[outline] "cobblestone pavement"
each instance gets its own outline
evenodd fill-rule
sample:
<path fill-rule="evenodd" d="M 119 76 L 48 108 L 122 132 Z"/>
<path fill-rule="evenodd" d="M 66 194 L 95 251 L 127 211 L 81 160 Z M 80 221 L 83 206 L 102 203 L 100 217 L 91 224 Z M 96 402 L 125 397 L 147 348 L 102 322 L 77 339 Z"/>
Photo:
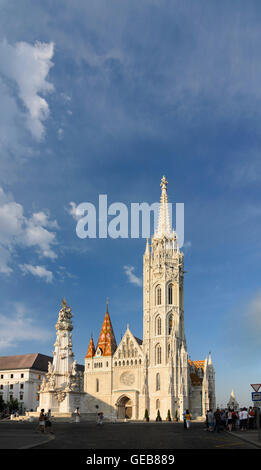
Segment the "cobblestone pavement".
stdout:
<path fill-rule="evenodd" d="M 210 433 L 204 430 L 204 424 L 200 423 L 192 423 L 191 430 L 185 430 L 182 423 L 105 423 L 101 426 L 94 423 L 82 422 L 78 424 L 74 423 L 56 423 L 55 430 L 56 439 L 37 447 L 39 449 L 174 449 L 256 449 L 256 447 L 250 443 L 241 440 L 225 432 L 215 433 Z"/>
<path fill-rule="evenodd" d="M 37 423 L 33 424 L 28 422 L 24 422 L 0 421 L 0 449 L 24 449 L 31 448 L 35 446 L 43 443 L 48 442 L 55 438 L 51 434 L 43 433 L 36 431 Z"/>
<path fill-rule="evenodd" d="M 174 449 L 258 449 L 255 445 L 242 439 L 234 433 L 230 434 L 226 432 L 214 433 L 210 433 L 206 431 L 203 423 L 192 423 L 191 430 L 185 430 L 182 423 L 105 423 L 101 427 L 95 423 L 86 422 L 76 423 L 55 422 L 54 427 L 55 435 L 37 433 L 35 429 L 38 424 L 24 423 L 0 422 L 0 449 L 24 449 L 28 448 L 43 449 Z"/>

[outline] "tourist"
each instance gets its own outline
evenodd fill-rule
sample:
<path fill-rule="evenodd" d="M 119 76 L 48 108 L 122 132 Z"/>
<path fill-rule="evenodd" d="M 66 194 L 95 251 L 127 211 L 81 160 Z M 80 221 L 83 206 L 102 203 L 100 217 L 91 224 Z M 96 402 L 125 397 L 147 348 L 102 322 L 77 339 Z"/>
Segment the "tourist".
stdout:
<path fill-rule="evenodd" d="M 208 429 L 211 433 L 214 429 L 214 415 L 212 411 L 212 410 L 211 408 L 208 412 Z"/>
<path fill-rule="evenodd" d="M 250 406 L 249 409 L 248 413 L 249 419 L 249 429 L 252 430 L 254 429 L 255 413 L 254 409 Z"/>
<path fill-rule="evenodd" d="M 44 409 L 41 409 L 41 410 L 39 418 L 39 428 L 42 433 L 46 432 L 45 431 L 45 418 Z"/>
<path fill-rule="evenodd" d="M 186 426 L 188 430 L 190 428 L 190 424 L 192 417 L 191 419 L 191 415 L 189 411 L 190 410 L 186 410 L 185 418 L 186 420 Z"/>
<path fill-rule="evenodd" d="M 242 413 L 242 431 L 247 431 L 248 417 L 248 412 L 246 408 L 243 408 Z"/>
<path fill-rule="evenodd" d="M 45 427 L 48 428 L 50 433 L 54 434 L 53 429 L 51 418 L 51 410 L 49 409 L 45 416 Z"/>
<path fill-rule="evenodd" d="M 232 430 L 232 421 L 233 423 L 232 415 L 232 411 L 229 409 L 227 413 L 227 419 L 228 431 L 231 432 Z"/>
<path fill-rule="evenodd" d="M 183 413 L 183 418 L 184 428 L 187 429 L 186 422 L 186 418 L 185 417 L 186 413 L 185 409 Z"/>
<path fill-rule="evenodd" d="M 98 413 L 98 424 L 102 425 L 103 423 L 103 412 L 99 412 L 101 413 Z"/>
<path fill-rule="evenodd" d="M 77 423 L 81 422 L 80 421 L 80 416 L 79 407 L 77 407 L 75 411 L 76 418 L 75 421 Z"/>
<path fill-rule="evenodd" d="M 238 416 L 236 411 L 234 410 L 232 410 L 232 430 L 235 431 L 236 429 L 236 424 L 237 418 Z"/>
<path fill-rule="evenodd" d="M 208 432 L 208 426 L 209 428 L 208 421 L 208 414 L 209 410 L 207 410 L 206 415 L 206 429 Z"/>
<path fill-rule="evenodd" d="M 215 413 L 214 412 L 215 424 L 214 431 L 220 432 L 221 418 L 221 413 L 218 407 Z"/>
<path fill-rule="evenodd" d="M 242 419 L 243 421 L 242 415 L 242 411 L 243 411 L 241 407 L 240 410 L 238 414 L 239 418 L 239 427 L 241 431 L 242 429 Z"/>

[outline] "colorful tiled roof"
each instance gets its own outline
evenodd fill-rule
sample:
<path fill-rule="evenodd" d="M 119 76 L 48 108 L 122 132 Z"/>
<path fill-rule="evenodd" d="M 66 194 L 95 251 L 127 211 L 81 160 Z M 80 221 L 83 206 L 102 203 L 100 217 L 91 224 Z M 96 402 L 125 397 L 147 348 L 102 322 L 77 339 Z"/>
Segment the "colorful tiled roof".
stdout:
<path fill-rule="evenodd" d="M 109 314 L 107 309 L 104 319 L 99 338 L 96 349 L 96 353 L 99 347 L 100 348 L 102 357 L 103 356 L 112 356 L 116 350 L 117 346 L 115 337 Z"/>
<path fill-rule="evenodd" d="M 92 358 L 95 354 L 95 346 L 93 340 L 93 338 L 91 338 L 88 349 L 87 353 L 85 357 L 88 358 Z"/>
<path fill-rule="evenodd" d="M 200 368 L 204 370 L 205 366 L 205 361 L 203 360 L 198 361 L 194 361 L 188 360 L 188 361 L 191 367 L 192 366 L 194 365 L 197 369 Z"/>
<path fill-rule="evenodd" d="M 192 361 L 189 359 L 188 361 L 189 365 L 191 368 L 190 377 L 192 386 L 198 386 L 202 384 L 202 377 L 199 376 L 199 370 L 201 369 L 203 375 L 205 366 L 205 362 L 204 360 L 196 361 Z"/>

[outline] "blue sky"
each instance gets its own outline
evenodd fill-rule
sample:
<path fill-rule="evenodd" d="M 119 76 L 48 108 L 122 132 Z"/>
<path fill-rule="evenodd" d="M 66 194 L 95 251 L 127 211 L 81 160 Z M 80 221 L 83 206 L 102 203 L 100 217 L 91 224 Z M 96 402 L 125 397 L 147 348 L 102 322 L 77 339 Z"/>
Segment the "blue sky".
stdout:
<path fill-rule="evenodd" d="M 261 309 L 260 265 L 261 261 L 261 217 L 260 194 L 261 170 L 260 148 L 261 138 L 261 84 L 260 27 L 261 7 L 259 1 L 217 1 L 117 0 L 45 2 L 0 0 L 0 353 L 4 355 L 34 352 L 51 353 L 55 336 L 54 326 L 62 297 L 66 298 L 74 313 L 73 345 L 77 360 L 82 364 L 92 331 L 96 342 L 104 316 L 107 295 L 112 322 L 118 343 L 128 323 L 135 336 L 142 337 L 142 288 L 127 275 L 124 266 L 133 266 L 132 274 L 142 279 L 142 257 L 145 247 L 144 239 L 78 239 L 75 232 L 76 222 L 70 211 L 70 202 L 78 203 L 87 201 L 97 204 L 99 194 L 108 194 L 108 202 L 156 202 L 160 196 L 160 180 L 163 174 L 167 175 L 169 201 L 185 203 L 185 317 L 188 350 L 192 360 L 204 359 L 211 350 L 216 372 L 217 404 L 226 404 L 233 387 L 241 405 L 250 403 L 250 383 L 260 383 Z"/>

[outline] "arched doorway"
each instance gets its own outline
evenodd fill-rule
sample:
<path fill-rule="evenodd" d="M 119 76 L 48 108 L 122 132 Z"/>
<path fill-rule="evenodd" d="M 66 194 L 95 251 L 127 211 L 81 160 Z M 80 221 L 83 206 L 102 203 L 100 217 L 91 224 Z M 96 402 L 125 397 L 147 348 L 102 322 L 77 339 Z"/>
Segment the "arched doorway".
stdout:
<path fill-rule="evenodd" d="M 120 419 L 131 419 L 132 417 L 132 402 L 129 397 L 125 396 L 122 396 L 117 402 L 117 406 L 118 410 L 117 417 Z"/>

